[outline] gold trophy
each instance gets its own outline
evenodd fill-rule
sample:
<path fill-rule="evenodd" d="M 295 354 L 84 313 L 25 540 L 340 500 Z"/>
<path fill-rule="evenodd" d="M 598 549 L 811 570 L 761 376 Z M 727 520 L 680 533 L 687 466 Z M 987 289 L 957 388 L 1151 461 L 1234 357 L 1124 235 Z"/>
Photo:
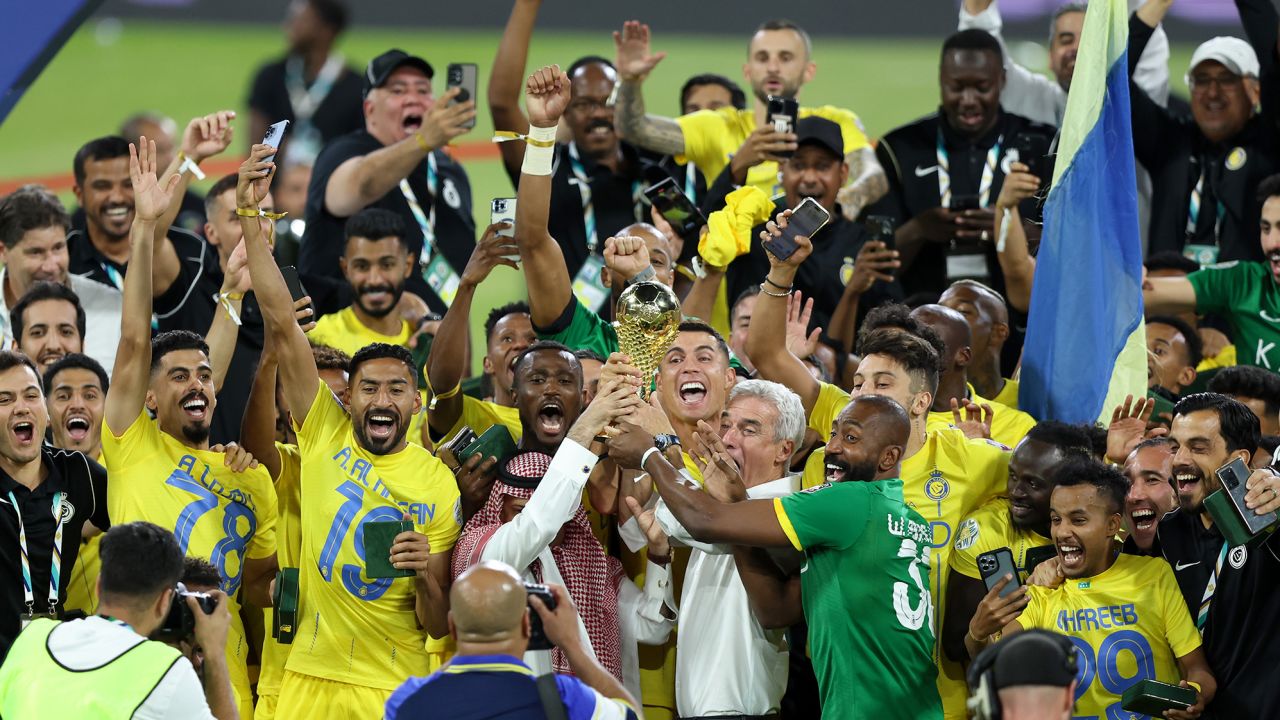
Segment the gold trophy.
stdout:
<path fill-rule="evenodd" d="M 648 399 L 654 374 L 663 358 L 678 334 L 682 318 L 681 305 L 675 293 L 667 286 L 657 282 L 647 281 L 633 284 L 620 295 L 616 309 L 617 321 L 613 323 L 617 333 L 620 351 L 630 356 L 631 364 L 639 370 L 644 380 L 641 390 L 641 397 Z"/>

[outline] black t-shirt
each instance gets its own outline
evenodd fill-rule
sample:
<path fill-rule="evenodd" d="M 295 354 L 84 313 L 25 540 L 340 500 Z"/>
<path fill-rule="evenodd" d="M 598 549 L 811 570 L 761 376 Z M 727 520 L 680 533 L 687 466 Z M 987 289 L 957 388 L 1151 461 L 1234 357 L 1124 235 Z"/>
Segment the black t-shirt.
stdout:
<path fill-rule="evenodd" d="M 69 260 L 68 270 L 72 274 L 85 277 L 106 285 L 122 290 L 127 264 L 117 263 L 100 252 L 93 244 L 83 224 L 77 225 L 73 220 L 73 226 L 67 237 Z M 192 232 L 176 226 L 171 226 L 167 235 L 177 247 L 191 247 L 195 243 L 207 245 L 203 238 Z"/>
<path fill-rule="evenodd" d="M 333 215 L 324 205 L 325 192 L 331 175 L 345 161 L 383 148 L 383 144 L 365 130 L 361 129 L 332 141 L 320 153 L 313 168 L 306 205 L 306 227 L 299 250 L 299 271 L 306 274 L 341 279 L 339 260 L 345 249 L 345 218 Z M 435 150 L 431 155 L 437 166 L 438 192 L 433 197 L 428 188 L 428 158 L 424 159 L 408 176 L 409 186 L 426 214 L 434 207 L 436 246 L 457 273 L 461 274 L 475 245 L 476 231 L 472 210 L 471 190 L 465 170 L 444 152 Z M 424 236 L 404 194 L 397 186 L 369 206 L 386 209 L 402 216 L 406 225 L 409 248 L 414 259 L 420 257 Z M 419 273 L 414 272 L 406 285 L 407 289 L 422 296 L 434 311 L 443 314 L 447 309 L 443 302 L 431 291 Z"/>
<path fill-rule="evenodd" d="M 52 512 L 54 493 L 65 492 L 60 511 L 67 514 L 62 537 L 58 613 L 66 596 L 66 586 L 73 572 L 81 543 L 82 526 L 87 519 L 104 532 L 110 525 L 107 507 L 107 477 L 105 469 L 79 452 L 44 447 L 41 460 L 48 472 L 47 478 L 34 490 L 28 490 L 0 469 L 0 662 L 20 631 L 20 615 L 26 611 L 21 567 L 18 516 L 12 503 L 16 500 L 26 535 L 35 613 L 40 614 L 48 611 L 52 550 L 57 522 Z"/>
<path fill-rule="evenodd" d="M 348 66 L 344 66 L 327 94 L 309 119 L 323 143 L 364 127 L 362 85 L 361 76 Z M 289 58 L 282 58 L 260 68 L 253 82 L 247 103 L 250 108 L 263 114 L 270 124 L 286 119 L 293 123 L 288 131 L 296 134 L 298 119 L 286 85 L 286 64 Z M 286 152 L 291 133 L 286 133 L 283 148 Z M 251 138 L 256 143 L 259 138 Z"/>
<path fill-rule="evenodd" d="M 991 148 L 1000 144 L 986 207 L 993 208 L 1002 186 L 1010 151 L 1020 135 L 1032 138 L 1034 147 L 1047 153 L 1055 133 L 1054 128 L 1002 111 L 995 127 L 983 136 L 972 140 L 960 136 L 936 113 L 891 131 L 877 145 L 876 154 L 888 177 L 890 188 L 888 194 L 865 211 L 867 215 L 886 215 L 894 218 L 898 227 L 925 211 L 941 205 L 941 193 L 939 175 L 938 138 L 940 128 L 946 152 L 953 208 L 958 197 L 978 195 Z M 901 273 L 900 280 L 907 296 L 925 292 L 935 298 L 948 287 L 948 256 L 952 257 L 956 271 L 968 268 L 977 271 L 967 276 L 978 278 L 1002 292 L 1004 285 L 993 241 L 969 254 L 951 249 L 947 244 L 929 243 L 922 248 L 912 264 Z M 1021 204 L 1020 210 L 1024 219 L 1038 221 L 1041 214 L 1033 197 Z M 1041 157 L 1038 161 L 1044 187 L 1052 176 L 1051 159 Z M 954 259 L 962 256 L 973 259 L 966 263 Z M 951 281 L 966 275 L 953 273 Z"/>
<path fill-rule="evenodd" d="M 848 221 L 837 207 L 830 220 L 813 238 L 814 246 L 812 254 L 797 270 L 793 286 L 806 297 L 815 299 L 811 327 L 830 328 L 830 317 L 836 308 L 853 271 L 854 262 L 866 239 L 862 224 Z M 729 263 L 725 278 L 727 300 L 731 305 L 742 292 L 763 282 L 771 266 L 758 234 L 765 229 L 763 224 L 752 229 L 751 251 Z M 859 300 L 858 323 L 870 308 L 902 299 L 902 290 L 897 282 L 876 281 Z M 788 207 L 784 198 L 776 203 L 776 212 Z"/>
<path fill-rule="evenodd" d="M 1280 688 L 1274 681 L 1275 670 L 1280 664 L 1280 647 L 1274 636 L 1280 625 L 1280 562 L 1274 533 L 1242 546 L 1227 549 L 1203 633 L 1203 648 L 1218 685 L 1216 695 L 1202 717 L 1227 719 L 1280 717 Z M 1198 515 L 1177 509 L 1163 518 L 1158 527 L 1158 548 L 1170 564 L 1192 616 L 1195 620 L 1208 583 L 1225 543 L 1216 526 L 1206 529 Z"/>

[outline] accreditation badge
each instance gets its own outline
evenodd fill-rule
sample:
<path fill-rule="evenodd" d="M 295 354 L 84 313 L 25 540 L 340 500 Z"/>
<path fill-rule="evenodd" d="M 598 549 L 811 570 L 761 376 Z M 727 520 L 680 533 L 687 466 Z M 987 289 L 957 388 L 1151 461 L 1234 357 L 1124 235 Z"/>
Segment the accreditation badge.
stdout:
<path fill-rule="evenodd" d="M 590 254 L 573 280 L 572 287 L 573 293 L 584 306 L 594 312 L 599 312 L 609 297 L 609 289 L 605 287 L 602 281 L 603 259 L 598 255 Z"/>
<path fill-rule="evenodd" d="M 442 253 L 436 253 L 423 271 L 423 278 L 431 289 L 444 303 L 447 307 L 451 305 L 460 285 L 460 277 L 448 262 Z"/>
<path fill-rule="evenodd" d="M 1196 262 L 1202 267 L 1212 265 L 1216 263 L 1219 255 L 1219 248 L 1215 245 L 1193 244 L 1187 244 L 1184 248 L 1183 252 L 1184 256 Z"/>

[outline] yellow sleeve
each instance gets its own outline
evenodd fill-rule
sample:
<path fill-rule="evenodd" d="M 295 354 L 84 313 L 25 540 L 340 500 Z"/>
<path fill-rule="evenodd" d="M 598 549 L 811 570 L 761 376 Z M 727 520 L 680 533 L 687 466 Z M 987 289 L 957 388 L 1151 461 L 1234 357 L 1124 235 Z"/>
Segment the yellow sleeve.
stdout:
<path fill-rule="evenodd" d="M 825 476 L 825 452 L 823 448 L 818 448 L 812 452 L 807 459 L 803 470 L 802 479 L 802 489 L 806 490 L 826 483 Z"/>
<path fill-rule="evenodd" d="M 1000 542 L 1001 538 L 996 523 L 992 522 L 992 514 L 984 507 L 962 521 L 957 530 L 953 550 L 949 557 L 949 564 L 952 569 L 965 576 L 975 579 L 981 579 L 981 575 L 977 567 L 976 559 L 978 555 L 992 547 L 1004 547 Z"/>
<path fill-rule="evenodd" d="M 278 519 L 278 502 L 276 490 L 266 469 L 260 467 L 247 472 L 255 474 L 256 486 L 253 495 L 257 504 L 255 511 L 257 527 L 246 551 L 246 558 L 251 559 L 259 559 L 269 557 L 277 552 L 277 543 L 276 530 Z M 282 466 L 286 461 L 282 453 Z"/>
<path fill-rule="evenodd" d="M 1039 628 L 1053 630 L 1052 623 L 1045 623 L 1045 617 L 1053 615 L 1048 611 L 1053 590 L 1039 586 L 1029 585 L 1027 589 L 1027 595 L 1028 603 L 1017 620 L 1023 629 Z"/>
<path fill-rule="evenodd" d="M 1166 626 L 1166 638 L 1175 658 L 1181 658 L 1202 646 L 1202 638 L 1195 626 L 1186 603 L 1169 564 L 1157 558 L 1151 565 L 1157 568 L 1159 575 L 1150 591 L 1158 593 L 1159 606 L 1163 607 Z"/>
<path fill-rule="evenodd" d="M 125 463 L 135 458 L 136 454 L 149 448 L 154 448 L 160 443 L 159 432 L 155 422 L 150 416 L 144 406 L 133 422 L 119 435 L 103 421 L 103 426 L 106 432 L 102 433 L 102 451 L 104 462 Z"/>
<path fill-rule="evenodd" d="M 432 458 L 437 479 L 434 484 L 439 490 L 436 511 L 423 532 L 429 539 L 432 553 L 440 553 L 452 550 L 460 534 L 462 526 L 462 516 L 460 504 L 460 497 L 454 477 L 439 460 Z"/>
<path fill-rule="evenodd" d="M 1011 452 L 1008 448 L 997 442 L 983 439 L 966 439 L 965 450 L 967 474 L 967 482 L 984 489 L 981 502 L 985 504 L 992 499 L 1006 495 L 1008 482 L 1008 468 Z"/>
<path fill-rule="evenodd" d="M 1011 448 L 1016 446 L 1037 423 L 1029 414 L 1001 405 L 993 405 L 992 438 L 1004 445 Z"/>
<path fill-rule="evenodd" d="M 840 125 L 846 155 L 871 146 L 860 118 L 850 110 L 827 105 L 811 109 L 811 114 L 830 120 Z M 802 112 L 802 116 L 806 114 Z"/>
<path fill-rule="evenodd" d="M 782 498 L 773 498 L 773 506 L 780 525 L 784 533 L 796 550 L 803 551 L 804 549 L 782 503 Z"/>
<path fill-rule="evenodd" d="M 317 392 L 307 413 L 304 425 L 298 426 L 296 419 L 291 420 L 300 440 L 305 438 L 308 442 L 321 443 L 332 435 L 349 420 L 345 410 L 339 403 L 325 382 L 317 380 Z"/>
<path fill-rule="evenodd" d="M 850 395 L 839 387 L 828 383 L 820 383 L 820 388 L 818 396 L 810 413 L 808 427 L 816 432 L 823 438 L 829 438 L 833 421 L 849 402 Z"/>
<path fill-rule="evenodd" d="M 727 135 L 725 117 L 720 110 L 704 110 L 674 118 L 683 133 L 685 150 L 683 154 L 675 156 L 676 163 L 682 164 L 691 161 L 704 170 L 710 182 L 723 168 L 726 151 L 721 140 Z M 720 168 L 714 172 L 710 172 L 713 167 Z M 731 106 L 728 110 L 736 112 Z M 728 152 L 736 151 L 736 147 Z"/>

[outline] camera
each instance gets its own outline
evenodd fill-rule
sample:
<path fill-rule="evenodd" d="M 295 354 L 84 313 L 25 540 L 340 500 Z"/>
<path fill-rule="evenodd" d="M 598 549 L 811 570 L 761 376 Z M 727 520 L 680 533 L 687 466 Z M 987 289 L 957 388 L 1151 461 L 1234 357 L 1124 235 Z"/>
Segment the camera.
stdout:
<path fill-rule="evenodd" d="M 983 575 L 995 572 L 998 566 L 998 562 L 995 557 L 986 554 L 978 556 L 977 560 L 979 569 Z"/>
<path fill-rule="evenodd" d="M 156 640 L 168 643 L 176 643 L 192 635 L 195 627 L 195 616 L 184 599 L 188 597 L 194 597 L 204 614 L 212 615 L 217 606 L 217 599 L 206 593 L 188 591 L 185 585 L 179 581 L 172 605 L 164 622 L 151 637 Z"/>
<path fill-rule="evenodd" d="M 555 646 L 547 637 L 543 628 L 541 617 L 530 603 L 529 607 L 531 626 L 528 650 L 549 650 Z M 524 585 L 528 596 L 537 596 L 549 610 L 555 610 L 557 606 L 555 598 L 546 584 L 526 583 Z"/>

